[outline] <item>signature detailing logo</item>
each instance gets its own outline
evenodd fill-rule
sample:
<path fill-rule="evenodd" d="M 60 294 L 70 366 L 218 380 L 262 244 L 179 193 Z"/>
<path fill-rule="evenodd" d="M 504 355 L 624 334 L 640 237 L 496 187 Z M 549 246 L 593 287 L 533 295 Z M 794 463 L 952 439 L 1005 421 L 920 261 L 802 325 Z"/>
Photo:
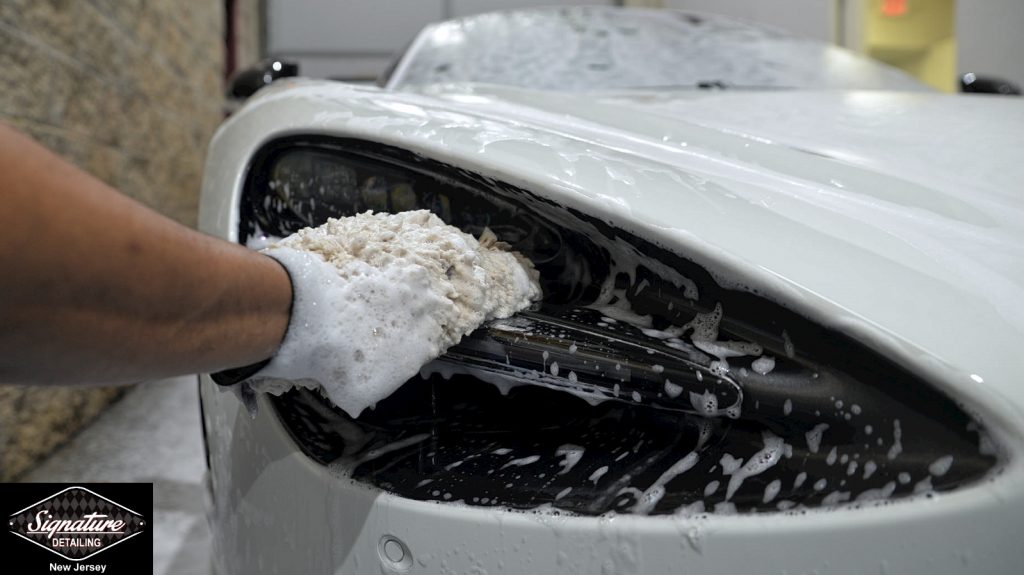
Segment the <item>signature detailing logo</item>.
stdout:
<path fill-rule="evenodd" d="M 138 513 L 83 487 L 74 486 L 61 491 L 11 515 L 9 521 L 11 533 L 71 561 L 82 561 L 144 532 L 146 526 L 143 516 Z"/>

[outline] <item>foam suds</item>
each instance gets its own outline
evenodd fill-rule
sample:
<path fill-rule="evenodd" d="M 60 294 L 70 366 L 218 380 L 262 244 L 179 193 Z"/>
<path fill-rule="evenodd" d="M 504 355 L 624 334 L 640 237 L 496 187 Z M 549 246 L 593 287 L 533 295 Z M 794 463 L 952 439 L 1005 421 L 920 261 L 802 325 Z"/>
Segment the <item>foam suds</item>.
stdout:
<path fill-rule="evenodd" d="M 529 465 L 536 462 L 540 459 L 540 455 L 534 455 L 516 459 L 514 459 L 504 464 L 501 468 L 502 470 L 511 466 L 518 466 L 520 467 Z"/>
<path fill-rule="evenodd" d="M 947 455 L 937 459 L 929 465 L 928 469 L 930 474 L 937 477 L 944 476 L 949 470 L 954 460 L 953 456 Z"/>
<path fill-rule="evenodd" d="M 604 315 L 618 321 L 623 321 L 639 327 L 650 328 L 652 323 L 652 316 L 642 316 L 635 313 L 623 306 L 613 306 L 609 305 L 596 308 Z"/>
<path fill-rule="evenodd" d="M 851 492 L 845 491 L 838 491 L 838 490 L 830 493 L 822 498 L 822 505 L 827 506 L 832 506 L 849 501 L 851 497 Z"/>
<path fill-rule="evenodd" d="M 775 479 L 770 482 L 765 488 L 764 494 L 762 499 L 763 503 L 767 504 L 774 500 L 780 491 L 781 489 L 781 480 Z"/>
<path fill-rule="evenodd" d="M 887 457 L 890 461 L 896 459 L 902 451 L 902 445 L 901 441 L 902 435 L 900 420 L 896 419 L 893 423 L 894 428 L 893 431 L 893 443 L 888 452 Z"/>
<path fill-rule="evenodd" d="M 321 388 L 328 399 L 354 417 L 392 393 L 429 361 L 437 357 L 488 319 L 509 317 L 541 296 L 534 267 L 486 229 L 478 240 L 423 210 L 392 214 L 367 212 L 351 217 L 330 220 L 320 227 L 304 229 L 267 248 L 265 252 L 283 263 L 291 274 L 295 292 L 293 315 L 284 344 L 253 385 L 256 390 L 279 394 L 295 386 Z"/>
<path fill-rule="evenodd" d="M 752 456 L 746 464 L 741 467 L 737 466 L 728 472 L 723 464 L 723 470 L 726 474 L 731 475 L 726 494 L 726 501 L 731 498 L 747 478 L 758 475 L 774 466 L 780 458 L 783 452 L 784 442 L 781 438 L 765 430 L 762 435 L 764 444 L 762 450 Z"/>
<path fill-rule="evenodd" d="M 679 385 L 673 384 L 670 380 L 666 378 L 664 384 L 664 391 L 666 395 L 670 398 L 675 398 L 679 396 L 683 391 L 683 387 Z"/>
<path fill-rule="evenodd" d="M 589 476 L 588 480 L 596 484 L 600 479 L 603 476 L 608 472 L 609 468 L 606 464 L 606 466 L 602 466 L 597 469 Z"/>
<path fill-rule="evenodd" d="M 866 480 L 870 478 L 878 468 L 877 464 L 874 461 L 870 460 L 865 463 L 862 479 Z"/>
<path fill-rule="evenodd" d="M 661 500 L 665 493 L 665 485 L 670 481 L 679 475 L 693 468 L 699 462 L 699 455 L 695 452 L 690 452 L 662 473 L 660 477 L 640 495 L 632 509 L 632 512 L 645 515 L 649 514 L 656 504 Z"/>
<path fill-rule="evenodd" d="M 894 493 L 896 486 L 896 482 L 890 481 L 880 488 L 865 490 L 856 497 L 855 501 L 860 502 L 866 502 L 884 500 L 889 498 Z"/>
<path fill-rule="evenodd" d="M 429 439 L 430 435 L 425 433 L 413 435 L 413 436 L 368 450 L 365 454 L 354 460 L 346 460 L 345 462 L 353 467 L 369 461 L 373 460 L 390 453 L 424 441 Z"/>
<path fill-rule="evenodd" d="M 823 434 L 829 427 L 829 425 L 825 423 L 821 423 L 816 425 L 812 430 L 807 432 L 805 436 L 808 448 L 811 453 L 818 453 Z"/>
<path fill-rule="evenodd" d="M 768 375 L 775 367 L 775 361 L 774 357 L 768 356 L 761 356 L 761 357 L 753 361 L 751 367 L 757 373 L 761 375 Z"/>
<path fill-rule="evenodd" d="M 568 444 L 557 447 L 556 456 L 565 457 L 559 464 L 563 468 L 557 474 L 563 475 L 571 471 L 584 455 L 585 449 L 577 445 Z"/>
<path fill-rule="evenodd" d="M 915 484 L 912 492 L 916 495 L 926 494 L 935 490 L 932 484 L 932 477 L 928 476 L 923 479 Z"/>
<path fill-rule="evenodd" d="M 715 493 L 718 489 L 721 483 L 717 480 L 713 480 L 708 483 L 705 487 L 703 492 L 705 497 L 709 497 Z"/>
<path fill-rule="evenodd" d="M 702 414 L 707 417 L 711 417 L 716 416 L 719 412 L 718 407 L 717 396 L 713 393 L 709 391 L 705 391 L 702 395 L 690 391 L 689 396 L 691 404 L 697 412 Z"/>

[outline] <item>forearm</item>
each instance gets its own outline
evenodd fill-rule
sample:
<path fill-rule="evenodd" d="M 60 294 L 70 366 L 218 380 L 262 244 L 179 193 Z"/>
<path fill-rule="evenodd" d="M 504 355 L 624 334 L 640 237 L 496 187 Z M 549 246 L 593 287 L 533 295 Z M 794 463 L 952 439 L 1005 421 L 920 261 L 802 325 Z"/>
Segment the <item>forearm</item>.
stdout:
<path fill-rule="evenodd" d="M 136 203 L 6 127 L 0 127 L 0 271 L 0 382 L 123 382 L 177 374 L 209 371 L 247 364 L 269 357 L 281 342 L 288 322 L 291 288 L 286 272 L 270 258 L 190 230 Z"/>

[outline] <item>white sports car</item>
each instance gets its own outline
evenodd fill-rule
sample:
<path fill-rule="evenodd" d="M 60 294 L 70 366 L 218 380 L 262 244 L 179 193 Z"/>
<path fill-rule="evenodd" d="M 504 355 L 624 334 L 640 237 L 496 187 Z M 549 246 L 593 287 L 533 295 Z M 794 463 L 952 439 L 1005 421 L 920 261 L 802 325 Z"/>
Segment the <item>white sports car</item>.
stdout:
<path fill-rule="evenodd" d="M 474 235 L 487 227 L 537 264 L 545 293 L 543 302 L 512 319 L 487 324 L 374 408 L 353 419 L 311 389 L 255 397 L 255 415 L 204 376 L 201 386 L 218 573 L 383 573 L 1020 573 L 1024 568 L 1024 217 L 1024 103 L 1016 99 L 934 94 L 900 73 L 836 48 L 723 19 L 669 11 L 575 8 L 489 14 L 427 27 L 377 88 L 322 81 L 283 80 L 260 92 L 223 126 L 211 145 L 202 196 L 201 227 L 205 232 L 250 245 L 346 214 L 426 208 Z"/>

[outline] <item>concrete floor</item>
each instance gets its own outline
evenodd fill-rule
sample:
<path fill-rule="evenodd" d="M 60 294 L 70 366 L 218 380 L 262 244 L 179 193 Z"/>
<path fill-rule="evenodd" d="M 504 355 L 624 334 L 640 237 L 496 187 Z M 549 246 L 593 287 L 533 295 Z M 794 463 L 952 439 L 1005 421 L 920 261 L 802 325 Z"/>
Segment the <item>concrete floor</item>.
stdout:
<path fill-rule="evenodd" d="M 210 571 L 210 535 L 205 515 L 202 479 L 205 467 L 201 435 L 196 376 L 142 383 L 22 480 L 30 482 L 152 482 L 154 486 L 154 575 L 207 575 Z"/>

